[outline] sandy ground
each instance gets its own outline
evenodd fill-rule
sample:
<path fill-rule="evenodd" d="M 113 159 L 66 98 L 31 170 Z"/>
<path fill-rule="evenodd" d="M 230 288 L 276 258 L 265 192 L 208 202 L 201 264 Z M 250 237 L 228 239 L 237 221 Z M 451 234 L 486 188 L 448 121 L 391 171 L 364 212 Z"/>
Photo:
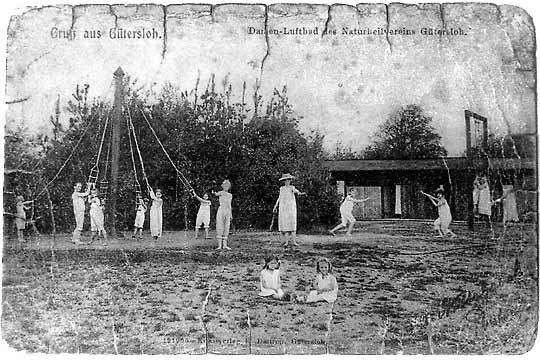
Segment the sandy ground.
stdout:
<path fill-rule="evenodd" d="M 193 232 L 167 233 L 156 243 L 147 235 L 141 242 L 127 238 L 108 242 L 108 246 L 70 244 L 68 234 L 33 238 L 21 245 L 11 238 L 4 242 L 2 336 L 12 348 L 36 352 L 155 354 L 202 353 L 275 354 L 286 353 L 403 354 L 519 353 L 527 351 L 533 344 L 537 325 L 536 228 L 531 225 L 514 225 L 504 235 L 499 227 L 496 240 L 484 228 L 473 234 L 460 225 L 456 227 L 457 238 L 434 238 L 430 225 L 420 222 L 363 222 L 352 236 L 298 235 L 300 246 L 284 250 L 276 233 L 238 233 L 231 236 L 232 251 L 215 251 L 215 240 L 193 239 Z M 337 303 L 302 304 L 261 299 L 257 295 L 263 259 L 267 254 L 277 254 L 282 260 L 282 281 L 287 292 L 300 293 L 307 291 L 315 275 L 315 260 L 322 255 L 330 259 L 340 286 Z"/>

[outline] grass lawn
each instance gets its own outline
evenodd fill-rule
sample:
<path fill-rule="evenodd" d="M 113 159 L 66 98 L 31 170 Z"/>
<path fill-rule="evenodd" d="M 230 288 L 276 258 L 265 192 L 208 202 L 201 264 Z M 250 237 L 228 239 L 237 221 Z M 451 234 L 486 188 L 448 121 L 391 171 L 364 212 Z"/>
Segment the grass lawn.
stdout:
<path fill-rule="evenodd" d="M 169 232 L 157 243 L 148 238 L 138 242 L 129 238 L 113 241 L 107 246 L 70 244 L 68 235 L 34 237 L 21 246 L 13 239 L 4 239 L 3 259 L 2 337 L 12 348 L 33 352 L 151 354 L 203 353 L 274 354 L 286 353 L 391 354 L 416 354 L 523 353 L 532 347 L 537 331 L 538 309 L 536 263 L 537 242 L 536 227 L 532 225 L 514 225 L 501 237 L 502 229 L 496 228 L 499 239 L 490 239 L 490 234 L 483 229 L 473 234 L 461 226 L 455 226 L 456 238 L 434 238 L 430 224 L 410 221 L 361 222 L 353 236 L 299 235 L 300 247 L 283 249 L 276 233 L 237 233 L 231 236 L 232 251 L 215 251 L 215 240 L 193 240 L 193 232 Z M 258 298 L 259 274 L 265 254 L 276 254 L 282 259 L 281 276 L 285 291 L 301 293 L 308 289 L 315 275 L 315 260 L 321 256 L 331 259 L 339 286 L 337 303 L 300 304 L 293 302 L 277 302 Z"/>

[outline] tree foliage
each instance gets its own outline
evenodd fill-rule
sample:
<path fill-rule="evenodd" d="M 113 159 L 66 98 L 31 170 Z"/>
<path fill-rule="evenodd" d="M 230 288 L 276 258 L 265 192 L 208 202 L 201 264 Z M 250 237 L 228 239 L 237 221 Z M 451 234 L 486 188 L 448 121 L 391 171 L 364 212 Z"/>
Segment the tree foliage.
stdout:
<path fill-rule="evenodd" d="M 218 190 L 223 179 L 227 178 L 232 182 L 234 227 L 239 228 L 267 228 L 270 222 L 271 210 L 279 191 L 278 177 L 285 171 L 297 175 L 295 185 L 310 195 L 298 199 L 300 229 L 311 229 L 320 225 L 326 226 L 335 221 L 338 198 L 334 187 L 329 184 L 329 174 L 323 170 L 322 162 L 326 155 L 322 147 L 323 136 L 317 133 L 303 135 L 298 128 L 298 117 L 288 100 L 286 88 L 276 90 L 263 106 L 262 96 L 256 94 L 254 109 L 249 109 L 245 101 L 232 101 L 232 90 L 230 86 L 218 93 L 213 78 L 201 94 L 195 89 L 189 93 L 167 83 L 158 93 L 147 93 L 137 88 L 134 81 L 129 81 L 124 108 L 124 118 L 132 120 L 150 186 L 161 188 L 164 194 L 164 228 L 170 230 L 192 228 L 199 203 L 188 194 L 146 123 L 145 115 L 174 162 L 199 194 L 212 190 Z M 111 104 L 88 100 L 88 87 L 80 87 L 66 108 L 71 113 L 69 124 L 64 128 L 56 128 L 54 139 L 48 139 L 42 157 L 42 186 L 47 179 L 51 179 L 69 156 L 81 136 L 82 140 L 56 181 L 49 188 L 55 206 L 56 227 L 64 231 L 72 228 L 73 217 L 70 197 L 75 181 L 85 182 L 91 169 L 97 161 L 97 155 L 106 120 L 111 114 Z M 131 229 L 135 215 L 134 181 L 136 172 L 138 181 L 145 190 L 140 161 L 134 148 L 135 168 L 132 163 L 127 126 L 125 120 L 121 125 L 119 177 L 119 196 L 117 202 L 117 229 Z M 107 130 L 99 163 L 100 180 L 110 178 L 110 164 L 106 166 L 110 135 Z M 217 211 L 218 203 L 213 199 L 213 211 Z M 42 222 L 41 227 L 48 228 L 49 224 Z M 86 135 L 81 135 L 89 125 Z"/>
<path fill-rule="evenodd" d="M 397 111 L 381 125 L 372 144 L 367 147 L 364 151 L 364 158 L 369 159 L 420 159 L 435 158 L 447 155 L 447 150 L 440 144 L 441 137 L 436 132 L 431 124 L 432 118 L 426 115 L 421 107 L 417 105 L 407 105 Z"/>

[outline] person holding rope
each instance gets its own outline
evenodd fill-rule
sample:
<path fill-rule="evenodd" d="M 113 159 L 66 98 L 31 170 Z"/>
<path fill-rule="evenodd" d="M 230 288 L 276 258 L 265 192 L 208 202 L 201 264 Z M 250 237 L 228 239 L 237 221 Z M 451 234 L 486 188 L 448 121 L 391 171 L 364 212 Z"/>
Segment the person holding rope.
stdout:
<path fill-rule="evenodd" d="M 227 178 L 221 183 L 222 190 L 217 192 L 213 192 L 214 196 L 218 196 L 220 204 L 216 216 L 216 236 L 218 243 L 217 250 L 231 250 L 227 243 L 230 228 L 230 224 L 232 219 L 232 195 L 229 191 L 231 187 L 231 183 Z"/>
<path fill-rule="evenodd" d="M 195 239 L 199 238 L 198 237 L 199 228 L 204 226 L 206 239 L 209 239 L 209 234 L 211 206 L 211 201 L 209 200 L 209 196 L 207 192 L 204 193 L 202 198 L 198 196 L 194 189 L 192 192 L 193 197 L 197 199 L 200 204 L 198 212 L 196 217 L 195 230 Z"/>
<path fill-rule="evenodd" d="M 74 211 L 76 226 L 73 232 L 72 239 L 71 241 L 75 244 L 81 244 L 80 237 L 83 229 L 84 223 L 85 205 L 85 201 L 86 197 L 90 194 L 91 184 L 87 183 L 86 191 L 81 193 L 82 187 L 82 182 L 77 182 L 74 186 L 74 190 L 72 194 L 73 211 Z"/>
<path fill-rule="evenodd" d="M 34 200 L 25 201 L 23 195 L 18 195 L 15 200 L 16 200 L 16 215 L 15 222 L 17 229 L 17 236 L 19 242 L 25 242 L 23 233 L 26 227 L 26 210 L 30 209 L 25 205 L 31 204 Z"/>
<path fill-rule="evenodd" d="M 456 236 L 449 228 L 452 218 L 450 208 L 444 196 L 444 190 L 442 186 L 435 191 L 436 197 L 421 191 L 422 194 L 426 195 L 437 208 L 439 217 L 434 221 L 435 230 L 437 230 L 439 235 L 436 237 L 443 237 L 443 235 L 447 235 Z"/>
<path fill-rule="evenodd" d="M 150 210 L 150 226 L 151 234 L 156 242 L 162 235 L 162 228 L 163 216 L 162 212 L 163 202 L 161 189 L 157 188 L 155 192 L 149 185 L 148 187 L 148 191 L 152 200 L 152 204 Z"/>
<path fill-rule="evenodd" d="M 108 238 L 104 226 L 104 219 L 103 206 L 99 197 L 99 193 L 94 184 L 91 191 L 90 206 L 90 215 L 92 236 L 92 240 L 97 237 L 101 235 L 103 239 L 101 245 L 106 246 Z"/>
<path fill-rule="evenodd" d="M 137 205 L 136 216 L 134 224 L 134 232 L 132 236 L 132 238 L 136 238 L 138 233 L 138 239 L 142 239 L 143 230 L 145 218 L 145 214 L 147 210 L 147 200 L 142 197 L 141 195 L 137 195 L 136 199 Z"/>

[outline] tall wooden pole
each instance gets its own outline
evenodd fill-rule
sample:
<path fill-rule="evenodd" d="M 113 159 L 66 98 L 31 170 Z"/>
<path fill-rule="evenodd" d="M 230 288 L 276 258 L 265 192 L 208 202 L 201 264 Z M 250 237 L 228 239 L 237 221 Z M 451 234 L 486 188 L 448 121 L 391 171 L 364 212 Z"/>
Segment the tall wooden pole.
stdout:
<path fill-rule="evenodd" d="M 116 203 L 118 191 L 118 178 L 119 158 L 120 136 L 122 121 L 122 110 L 124 99 L 124 88 L 123 81 L 124 73 L 120 66 L 114 73 L 115 88 L 113 110 L 111 122 L 112 128 L 111 159 L 111 194 L 108 207 L 109 211 L 110 227 L 112 237 L 116 237 Z"/>

